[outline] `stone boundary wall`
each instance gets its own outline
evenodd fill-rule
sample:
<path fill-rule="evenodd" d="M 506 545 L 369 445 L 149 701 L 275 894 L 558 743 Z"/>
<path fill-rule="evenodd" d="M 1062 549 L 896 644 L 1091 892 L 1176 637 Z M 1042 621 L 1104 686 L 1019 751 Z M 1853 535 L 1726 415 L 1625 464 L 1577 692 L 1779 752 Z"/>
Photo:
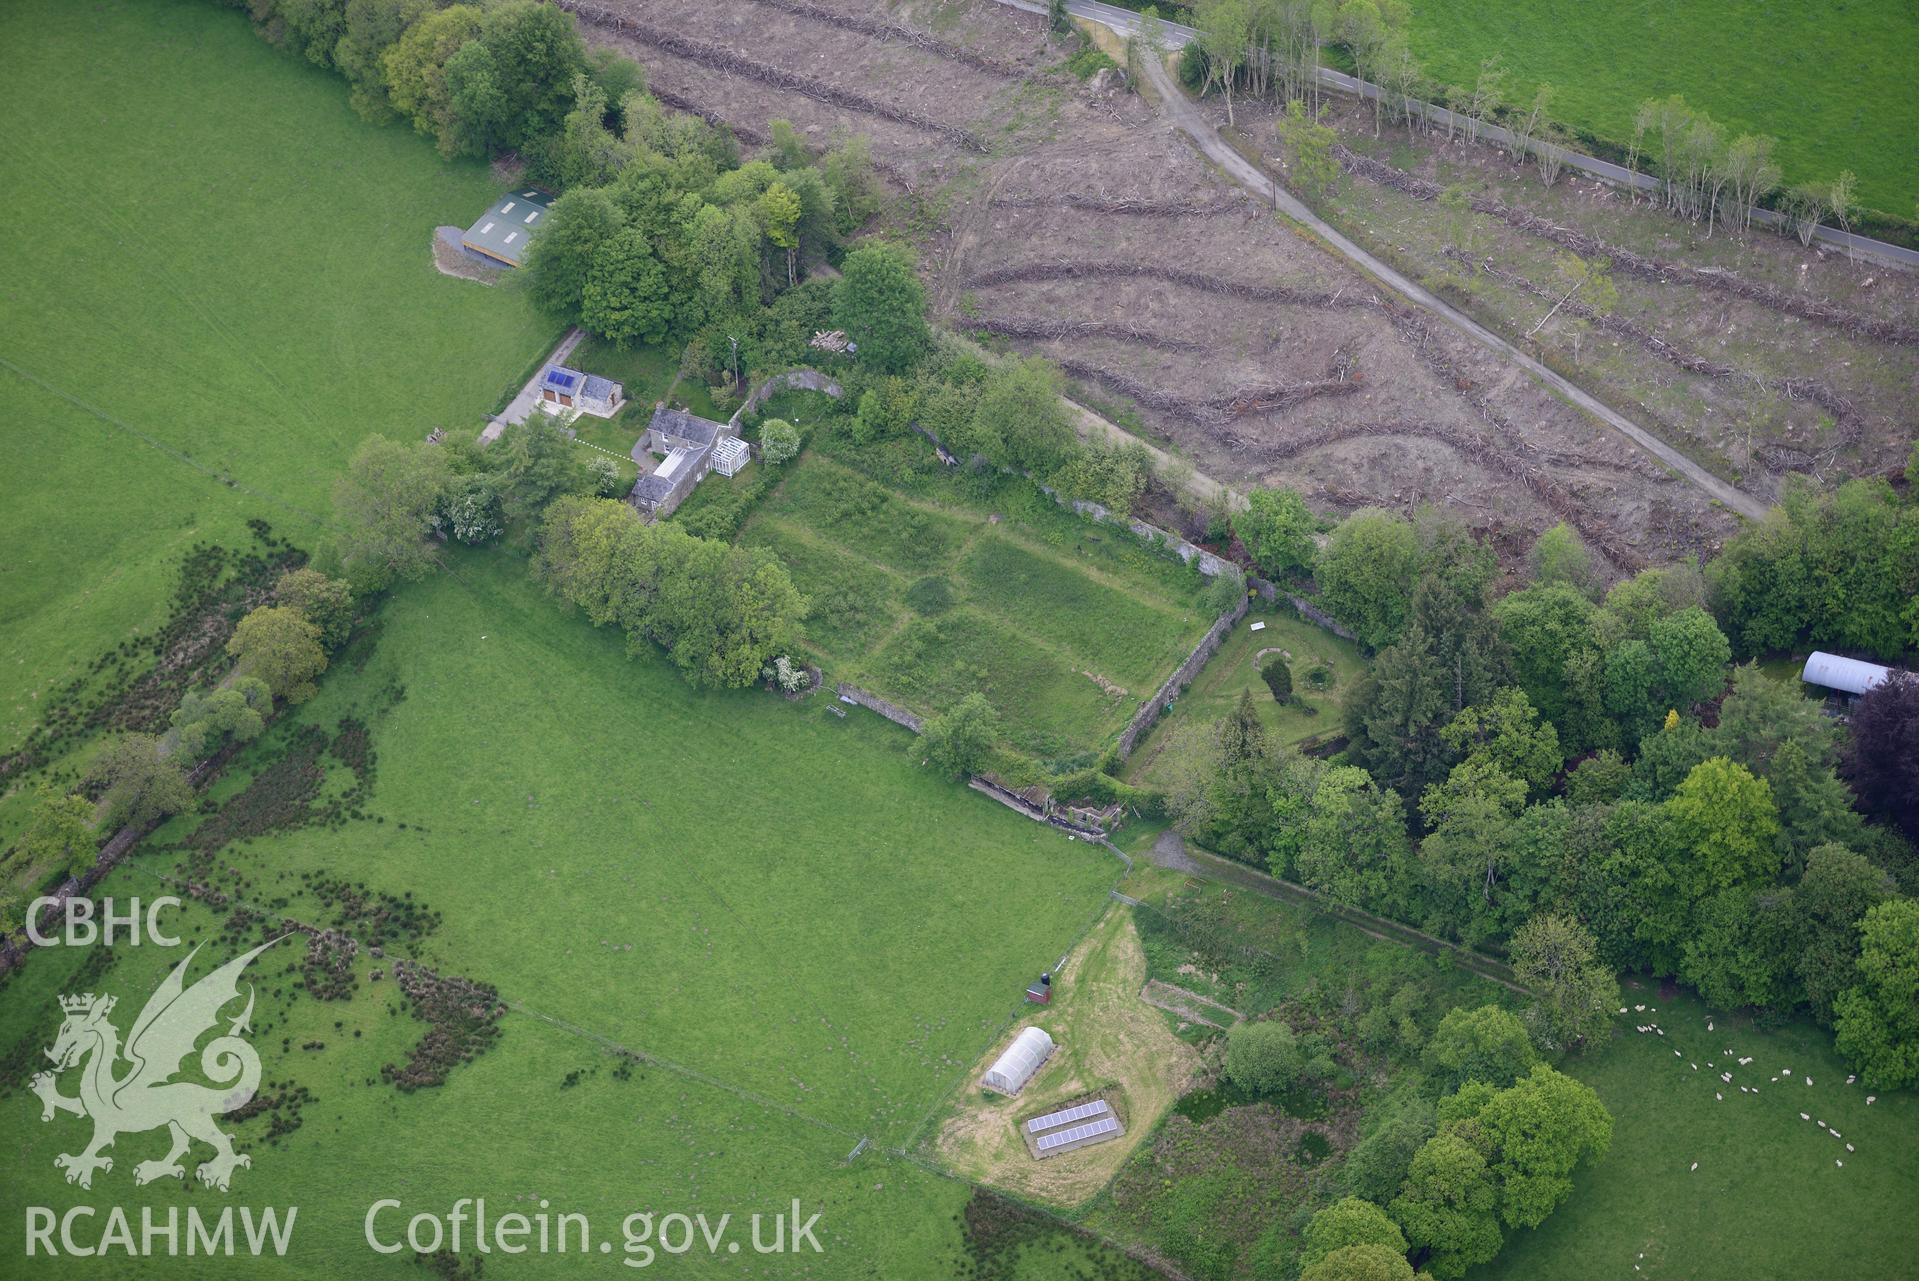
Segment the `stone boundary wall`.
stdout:
<path fill-rule="evenodd" d="M 1233 609 L 1220 616 L 1180 666 L 1154 694 L 1140 706 L 1121 735 L 1118 745 L 1118 756 L 1122 761 L 1128 758 L 1142 735 L 1156 722 L 1167 702 L 1190 683 L 1218 649 L 1231 629 L 1248 611 L 1248 599 L 1242 596 Z"/>
<path fill-rule="evenodd" d="M 845 682 L 840 682 L 835 686 L 838 696 L 875 712 L 888 720 L 905 727 L 917 734 L 923 732 L 924 726 L 923 718 L 872 693 Z"/>
<path fill-rule="evenodd" d="M 730 418 L 728 425 L 737 435 L 743 416 L 754 411 L 769 398 L 781 390 L 796 389 L 815 390 L 834 398 L 844 396 L 843 387 L 835 380 L 813 368 L 798 368 L 771 376 L 758 385 Z"/>
<path fill-rule="evenodd" d="M 1105 834 L 1102 830 L 1081 825 L 1050 811 L 1041 809 L 1012 791 L 982 776 L 971 776 L 967 782 L 970 788 L 990 797 L 1030 818 L 1089 841 L 1105 842 Z"/>
<path fill-rule="evenodd" d="M 1286 590 L 1269 581 L 1255 577 L 1249 579 L 1249 583 L 1267 602 L 1275 602 L 1281 598 L 1285 599 L 1308 621 L 1342 638 L 1357 643 L 1358 639 L 1354 633 L 1309 600 Z"/>

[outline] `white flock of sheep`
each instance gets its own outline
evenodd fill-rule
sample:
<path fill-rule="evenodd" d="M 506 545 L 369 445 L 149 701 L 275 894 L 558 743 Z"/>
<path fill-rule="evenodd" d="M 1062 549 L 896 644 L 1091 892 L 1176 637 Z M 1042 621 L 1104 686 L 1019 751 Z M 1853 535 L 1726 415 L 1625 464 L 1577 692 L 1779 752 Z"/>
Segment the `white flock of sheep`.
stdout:
<path fill-rule="evenodd" d="M 1722 1049 L 1722 1058 L 1733 1063 L 1738 1068 L 1745 1068 L 1754 1061 L 1753 1056 L 1736 1056 L 1731 1048 Z M 1837 1141 L 1843 1142 L 1846 1151 L 1851 1154 L 1856 1150 L 1853 1143 L 1844 1141 L 1842 1135 L 1821 1119 L 1815 1123 Z M 1638 1033 L 1665 1036 L 1666 1031 L 1653 1020 L 1634 1026 Z M 1631 1007 L 1619 1006 L 1619 1015 L 1657 1013 L 1657 1008 L 1640 1004 Z M 1783 1081 L 1791 1085 L 1795 1073 L 1789 1068 L 1783 1068 L 1770 1077 L 1769 1083 L 1775 1084 Z M 1718 1074 L 1724 1085 L 1736 1084 L 1732 1070 L 1720 1070 Z M 1760 1086 L 1740 1084 L 1738 1088 L 1742 1093 L 1758 1095 Z M 1816 1120 L 1810 1113 L 1802 1111 L 1798 1114 L 1802 1121 L 1812 1123 Z M 1714 1021 L 1709 1016 L 1705 1021 L 1707 1032 L 1714 1031 Z M 1814 1087 L 1813 1077 L 1803 1076 L 1805 1087 Z M 1716 1059 L 1707 1065 L 1709 1069 L 1720 1069 L 1720 1061 Z M 1715 1089 L 1715 1100 L 1724 1102 L 1725 1094 Z M 1876 1095 L 1868 1095 L 1865 1100 L 1868 1107 L 1876 1101 Z M 1856 1076 L 1848 1075 L 1845 1084 L 1849 1086 L 1855 1084 Z M 1700 1162 L 1693 1161 L 1688 1172 L 1697 1172 Z M 1692 1071 L 1700 1070 L 1697 1062 L 1687 1061 Z M 1681 1050 L 1673 1049 L 1674 1057 L 1685 1059 Z M 1844 1160 L 1835 1158 L 1835 1167 L 1844 1168 Z"/>

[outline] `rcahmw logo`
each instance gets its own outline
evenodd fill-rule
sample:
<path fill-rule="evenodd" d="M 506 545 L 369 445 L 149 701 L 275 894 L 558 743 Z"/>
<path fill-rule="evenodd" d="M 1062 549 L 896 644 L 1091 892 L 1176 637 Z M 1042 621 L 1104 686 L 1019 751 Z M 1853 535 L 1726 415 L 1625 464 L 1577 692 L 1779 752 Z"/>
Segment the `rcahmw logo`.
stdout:
<path fill-rule="evenodd" d="M 111 1173 L 115 1161 L 104 1153 L 121 1136 L 165 1128 L 171 1144 L 163 1156 L 138 1162 L 131 1171 L 135 1185 L 164 1178 L 185 1179 L 183 1163 L 197 1142 L 213 1149 L 194 1172 L 201 1185 L 226 1192 L 236 1170 L 253 1164 L 214 1122 L 252 1100 L 261 1079 L 260 1057 L 240 1034 L 248 1031 L 255 998 L 249 985 L 245 1007 L 199 1051 L 199 1071 L 211 1085 L 176 1078 L 204 1035 L 217 1029 L 223 1009 L 240 998 L 239 975 L 278 938 L 251 950 L 189 986 L 184 976 L 199 948 L 177 964 L 149 998 L 123 1040 L 111 1017 L 117 998 L 90 993 L 60 997 L 64 1019 L 52 1047 L 44 1051 L 55 1067 L 34 1076 L 30 1087 L 42 1102 L 43 1122 L 65 1112 L 93 1122 L 92 1138 L 80 1151 L 53 1158 L 68 1183 L 91 1189 L 96 1172 Z M 60 1213 L 49 1207 L 27 1206 L 26 1254 L 185 1253 L 285 1253 L 298 1210 L 288 1210 L 240 1208 L 241 1236 L 236 1241 L 232 1206 L 212 1217 L 188 1206 L 183 1228 L 178 1210 L 142 1209 L 138 1233 L 123 1208 L 80 1205 Z M 77 1095 L 62 1095 L 58 1075 L 78 1068 Z M 102 1215 L 98 1237 L 87 1242 L 79 1234 L 91 1234 Z"/>

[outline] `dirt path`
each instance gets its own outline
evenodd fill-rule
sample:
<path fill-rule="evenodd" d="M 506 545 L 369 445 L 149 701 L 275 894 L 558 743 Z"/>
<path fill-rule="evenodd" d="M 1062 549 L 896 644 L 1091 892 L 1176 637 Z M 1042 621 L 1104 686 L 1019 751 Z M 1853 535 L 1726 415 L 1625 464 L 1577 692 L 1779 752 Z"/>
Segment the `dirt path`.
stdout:
<path fill-rule="evenodd" d="M 1768 510 L 1763 503 L 1721 479 L 1516 347 L 1360 248 L 1228 145 L 1172 80 L 1161 62 L 1146 58 L 1143 65 L 1165 113 L 1221 171 L 1288 216 L 1357 269 L 1410 302 L 1433 313 L 1481 345 L 1521 366 L 1547 389 L 1621 433 L 1724 506 L 1756 521 Z"/>

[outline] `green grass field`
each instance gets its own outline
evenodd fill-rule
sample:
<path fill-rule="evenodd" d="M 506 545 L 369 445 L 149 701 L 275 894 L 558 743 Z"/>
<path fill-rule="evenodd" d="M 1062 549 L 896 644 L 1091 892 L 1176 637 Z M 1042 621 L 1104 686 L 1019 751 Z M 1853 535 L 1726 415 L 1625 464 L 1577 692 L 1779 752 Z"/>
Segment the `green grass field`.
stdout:
<path fill-rule="evenodd" d="M 1626 987 L 1627 1002 L 1657 1009 L 1618 1017 L 1611 1043 L 1569 1064 L 1569 1069 L 1596 1089 L 1616 1120 L 1612 1151 L 1600 1164 L 1576 1174 L 1573 1197 L 1537 1230 L 1515 1234 L 1498 1260 L 1471 1275 L 1509 1281 L 1569 1281 L 1602 1275 L 1730 1281 L 1760 1277 L 1894 1277 L 1910 1275 L 1919 1235 L 1919 1100 L 1909 1091 L 1882 1094 L 1868 1107 L 1864 1085 L 1849 1085 L 1829 1033 L 1802 1021 L 1770 1030 L 1708 1010 L 1690 994 L 1662 997 L 1648 987 Z M 1656 1020 L 1667 1035 L 1635 1033 L 1642 1020 Z M 1727 1049 L 1754 1062 L 1743 1069 L 1724 1055 Z M 1759 1095 L 1741 1094 L 1738 1084 L 1757 1085 Z M 1816 1125 L 1821 1120 L 1843 1136 L 1837 1140 Z M 1716 1071 L 1733 1071 L 1735 1083 L 1723 1083 Z M 1794 1080 L 1769 1080 L 1788 1067 Z"/>
<path fill-rule="evenodd" d="M 239 901 L 319 924 L 342 920 L 311 879 L 346 881 L 439 914 L 437 929 L 388 949 L 496 986 L 509 1006 L 499 1044 L 438 1088 L 401 1096 L 379 1081 L 379 1064 L 400 1060 L 420 1025 L 389 1013 L 395 985 L 366 977 L 383 962 L 358 956 L 359 991 L 343 1003 L 295 996 L 294 943 L 264 962 L 258 1036 L 270 1079 L 311 1089 L 301 1129 L 267 1146 L 264 1117 L 238 1125 L 256 1168 L 238 1173 L 249 1204 L 301 1204 L 323 1249 L 292 1261 L 286 1275 L 315 1275 L 316 1258 L 375 1275 L 356 1234 L 367 1202 L 382 1193 L 442 1207 L 455 1195 L 547 1196 L 612 1220 L 625 1209 L 750 1210 L 797 1196 L 836 1219 L 829 1275 L 952 1276 L 963 1244 L 953 1221 L 971 1190 L 881 1153 L 909 1142 L 1019 1007 L 1024 985 L 1090 927 L 1122 869 L 1109 854 L 1067 840 L 912 765 L 903 732 L 866 713 L 834 718 L 821 698 L 794 705 L 757 691 L 698 694 L 656 658 L 626 659 L 620 638 L 559 611 L 509 555 L 467 554 L 451 572 L 392 598 L 369 661 L 330 673 L 320 696 L 251 749 L 218 792 L 229 831 L 255 833 L 197 863 L 189 842 L 196 820 L 176 820 L 154 840 L 183 847 L 144 854 L 106 884 L 105 894 L 156 894 L 169 874 L 212 882 Z M 262 832 L 250 821 L 277 792 L 270 770 L 310 725 L 330 734 L 348 716 L 366 722 L 377 768 L 362 819 Z M 0 1109 L 0 1147 L 18 1156 L 0 1217 L 16 1233 L 22 1205 L 72 1203 L 50 1160 L 77 1141 L 71 1125 L 42 1125 L 16 1070 Z M 48 1040 L 76 953 L 43 953 L 0 997 L 0 1040 L 9 1064 L 29 1063 Z M 123 949 L 100 986 L 134 1005 L 172 953 Z M 146 1148 L 131 1136 L 92 1195 L 176 1205 L 180 1194 L 130 1188 L 125 1172 Z M 845 1170 L 838 1163 L 862 1136 L 882 1151 Z M 611 1046 L 647 1056 L 622 1080 Z M 213 914 L 196 905 L 188 916 L 211 934 Z M 343 922 L 366 936 L 365 915 Z"/>
<path fill-rule="evenodd" d="M 1858 198 L 1869 207 L 1911 221 L 1919 194 L 1919 95 L 1911 71 L 1919 62 L 1919 14 L 1907 0 L 1868 0 L 1839 6 L 1732 0 L 1677 4 L 1661 0 L 1625 0 L 1600 5 L 1573 0 L 1528 0 L 1494 7 L 1477 0 L 1427 0 L 1413 5 L 1412 48 L 1427 76 L 1441 83 L 1471 86 L 1483 58 L 1498 51 L 1509 71 L 1509 98 L 1524 107 L 1541 81 L 1555 86 L 1553 117 L 1624 146 L 1630 139 L 1634 115 L 1643 99 L 1679 93 L 1732 131 L 1773 135 L 1788 183 L 1829 181 L 1848 167 L 1859 177 Z"/>
<path fill-rule="evenodd" d="M 1163 751 L 1184 724 L 1216 720 L 1230 713 L 1244 692 L 1251 692 L 1263 726 L 1278 742 L 1295 743 L 1309 738 L 1334 737 L 1343 732 L 1341 712 L 1346 698 L 1366 673 L 1366 662 L 1355 645 L 1289 613 L 1256 602 L 1183 695 L 1137 746 L 1126 767 L 1126 780 L 1150 786 L 1156 780 Z M 1283 706 L 1275 702 L 1259 671 L 1260 663 L 1274 656 L 1267 651 L 1277 651 L 1293 672 L 1295 701 Z M 1251 631 L 1250 623 L 1264 621 L 1262 631 Z"/>
<path fill-rule="evenodd" d="M 489 288 L 437 274 L 429 247 L 436 224 L 464 224 L 496 194 L 484 164 L 446 164 L 410 129 L 368 127 L 351 113 L 339 80 L 265 48 L 240 14 L 200 0 L 111 0 L 83 7 L 26 0 L 0 12 L 0 63 L 13 123 L 0 147 L 0 184 L 11 240 L 0 296 L 0 390 L 12 407 L 0 429 L 9 497 L 0 555 L 0 747 L 10 747 L 35 718 L 44 693 L 128 633 L 160 622 L 178 557 L 197 540 L 241 545 L 246 518 L 261 517 L 306 547 L 320 537 L 332 481 L 358 440 L 376 431 L 415 439 L 434 426 L 473 431 L 502 389 L 556 333 L 511 286 Z"/>
<path fill-rule="evenodd" d="M 741 541 L 780 553 L 813 605 L 806 637 L 833 673 L 922 712 L 938 712 L 978 689 L 998 708 L 1017 747 L 1054 759 L 1097 751 L 1187 652 L 1207 627 L 1195 575 L 1140 548 L 1136 541 L 1066 514 L 1042 496 L 1044 511 L 1015 490 L 983 500 L 930 484 L 917 493 L 881 484 L 815 450 L 791 466 L 743 529 Z"/>

